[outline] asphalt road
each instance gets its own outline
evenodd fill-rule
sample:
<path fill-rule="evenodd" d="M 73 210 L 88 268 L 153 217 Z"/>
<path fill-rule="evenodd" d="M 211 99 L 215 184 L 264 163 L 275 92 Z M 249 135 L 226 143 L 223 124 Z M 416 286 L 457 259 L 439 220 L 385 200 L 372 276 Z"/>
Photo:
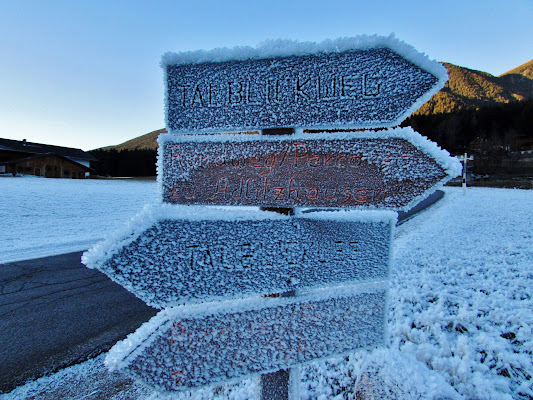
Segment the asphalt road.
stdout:
<path fill-rule="evenodd" d="M 444 192 L 441 190 L 437 190 L 426 198 L 414 206 L 406 212 L 398 212 L 398 225 L 406 221 L 420 212 L 428 208 L 437 202 L 444 197 Z"/>
<path fill-rule="evenodd" d="M 150 307 L 98 271 L 90 270 L 80 263 L 81 251 L 57 256 L 4 264 L 0 265 L 0 392 L 8 392 L 28 380 L 82 361 L 108 350 L 113 344 L 135 330 L 144 322 L 150 319 L 158 311 Z"/>
<path fill-rule="evenodd" d="M 156 314 L 157 310 L 147 306 L 143 302 L 98 271 L 87 269 L 80 261 L 82 251 L 56 256 L 4 264 L 0 264 L 0 393 L 10 391 L 29 379 L 36 378 L 95 356 L 107 350 Z M 405 213 L 399 213 L 399 224 L 438 201 L 443 195 L 443 191 L 438 191 Z"/>

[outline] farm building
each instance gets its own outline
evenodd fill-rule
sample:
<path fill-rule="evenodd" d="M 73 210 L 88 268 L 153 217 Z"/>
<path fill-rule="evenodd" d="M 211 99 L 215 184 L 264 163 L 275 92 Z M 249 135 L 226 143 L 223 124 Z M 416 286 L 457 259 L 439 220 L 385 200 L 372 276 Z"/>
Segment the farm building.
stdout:
<path fill-rule="evenodd" d="M 97 161 L 94 157 L 80 149 L 49 145 L 29 142 L 25 140 L 21 141 L 0 138 L 0 173 L 20 174 L 42 176 L 52 178 L 74 178 L 76 179 L 89 177 L 91 169 L 90 164 L 91 161 Z"/>

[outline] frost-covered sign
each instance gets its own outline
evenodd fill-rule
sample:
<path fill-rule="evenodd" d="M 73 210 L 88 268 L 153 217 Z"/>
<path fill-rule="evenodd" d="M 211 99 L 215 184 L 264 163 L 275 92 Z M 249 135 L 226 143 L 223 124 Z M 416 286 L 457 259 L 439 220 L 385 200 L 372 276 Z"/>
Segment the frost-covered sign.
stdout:
<path fill-rule="evenodd" d="M 187 204 L 237 205 L 255 205 L 280 207 L 303 206 L 355 208 L 378 208 L 396 210 L 407 209 L 448 180 L 460 172 L 456 161 L 434 144 L 409 128 L 397 129 L 367 133 L 338 133 L 304 134 L 285 136 L 241 135 L 161 136 L 160 141 L 160 165 L 163 200 L 168 203 Z"/>
<path fill-rule="evenodd" d="M 126 371 L 161 391 L 182 390 L 240 378 L 247 375 L 275 371 L 309 361 L 383 343 L 391 243 L 396 214 L 387 210 L 406 210 L 462 171 L 458 161 L 410 128 L 393 128 L 443 87 L 447 79 L 446 68 L 393 37 L 365 36 L 317 43 L 270 42 L 255 48 L 223 49 L 164 55 L 162 63 L 166 82 L 166 127 L 170 134 L 159 138 L 158 179 L 163 201 L 129 222 L 129 226 L 83 255 L 83 264 L 99 269 L 147 303 L 165 309 L 110 351 L 105 361 L 110 368 Z M 252 208 L 231 206 L 299 207 L 289 217 Z M 296 128 L 297 134 L 269 136 L 249 133 L 270 128 Z M 284 293 L 298 293 L 293 298 L 265 298 L 261 296 Z M 363 132 L 358 128 L 387 128 Z M 244 134 L 212 134 L 248 131 Z"/>
<path fill-rule="evenodd" d="M 383 342 L 384 334 L 386 291 L 387 284 L 382 282 L 359 286 L 357 290 L 323 290 L 294 298 L 263 299 L 259 298 L 195 305 L 170 309 L 162 311 L 136 332 L 115 346 L 107 356 L 106 363 L 111 369 L 125 371 L 161 391 L 171 391 L 189 389 L 210 384 L 238 379 L 251 374 L 291 367 L 297 364 L 337 354 L 344 354 L 359 348 L 369 347 Z"/>
<path fill-rule="evenodd" d="M 172 133 L 187 133 L 237 131 L 284 127 L 328 128 L 341 126 L 345 128 L 380 127 L 396 126 L 444 86 L 447 76 L 445 68 L 408 45 L 392 37 L 371 37 L 347 38 L 319 43 L 299 43 L 287 41 L 272 41 L 255 48 L 216 49 L 209 52 L 166 53 L 163 57 L 162 64 L 165 71 L 166 97 L 166 127 Z"/>
<path fill-rule="evenodd" d="M 151 306 L 158 308 L 209 300 L 221 300 L 238 296 L 286 292 L 297 289 L 308 289 L 326 286 L 384 280 L 388 277 L 392 229 L 396 220 L 396 213 L 390 212 L 329 211 L 300 213 L 294 217 L 254 210 L 224 209 L 206 209 L 163 205 L 146 211 L 130 223 L 131 228 L 86 253 L 82 261 L 89 267 L 97 268 Z"/>

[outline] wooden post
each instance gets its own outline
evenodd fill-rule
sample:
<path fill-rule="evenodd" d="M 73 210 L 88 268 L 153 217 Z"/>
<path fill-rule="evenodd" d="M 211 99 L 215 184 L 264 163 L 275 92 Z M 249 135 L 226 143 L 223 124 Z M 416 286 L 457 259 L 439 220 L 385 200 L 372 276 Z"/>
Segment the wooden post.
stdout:
<path fill-rule="evenodd" d="M 290 389 L 291 385 L 291 369 L 279 370 L 272 373 L 262 374 L 260 380 L 260 400 L 288 400 L 292 398 Z M 294 133 L 294 128 L 277 128 L 275 129 L 266 129 L 262 130 L 262 135 L 289 135 Z M 260 207 L 260 210 L 277 212 L 286 215 L 294 215 L 294 208 Z M 296 291 L 289 291 L 284 293 L 272 294 L 264 297 L 296 297 Z"/>

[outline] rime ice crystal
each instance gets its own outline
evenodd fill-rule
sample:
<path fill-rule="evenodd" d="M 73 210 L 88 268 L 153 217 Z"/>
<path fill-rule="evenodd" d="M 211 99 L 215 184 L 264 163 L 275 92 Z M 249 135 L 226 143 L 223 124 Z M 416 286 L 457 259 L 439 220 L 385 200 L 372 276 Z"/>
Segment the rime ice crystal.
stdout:
<path fill-rule="evenodd" d="M 252 299 L 205 304 L 164 310 L 126 339 L 115 346 L 109 353 L 106 360 L 108 367 L 127 371 L 159 390 L 168 391 L 182 390 L 223 381 L 234 380 L 250 374 L 290 367 L 297 364 L 351 351 L 355 349 L 380 345 L 384 340 L 386 284 L 381 282 L 370 285 L 361 285 L 357 290 L 333 289 L 290 299 Z"/>
<path fill-rule="evenodd" d="M 228 218 L 228 212 L 220 210 L 209 218 L 209 211 L 204 207 L 195 207 L 202 217 L 188 217 L 185 211 L 181 218 L 175 215 L 187 207 L 165 206 L 177 209 L 163 217 L 164 211 L 150 211 L 160 216 L 147 221 L 146 213 L 131 224 L 139 227 L 145 221 L 144 230 L 127 231 L 107 246 L 90 252 L 83 259 L 88 266 L 96 267 L 151 306 L 162 308 L 202 300 L 221 299 L 246 295 L 272 293 L 352 282 L 359 282 L 386 279 L 388 275 L 391 237 L 396 218 L 393 212 L 374 212 L 371 220 L 363 220 L 364 214 L 356 211 L 326 212 L 307 212 L 291 218 L 256 210 L 233 210 L 234 219 Z"/>
<path fill-rule="evenodd" d="M 166 54 L 162 63 L 165 69 L 166 93 L 166 125 L 171 133 L 217 132 L 285 127 L 325 128 L 342 126 L 346 128 L 385 127 L 397 125 L 443 87 L 448 77 L 443 66 L 419 53 L 411 47 L 393 38 L 359 37 L 312 44 L 302 44 L 294 42 L 278 42 L 274 49 L 264 45 L 254 49 L 242 48 L 224 51 Z"/>
<path fill-rule="evenodd" d="M 257 135 L 203 135 L 160 138 L 158 173 L 163 205 L 147 211 L 131 224 L 129 229 L 83 255 L 85 265 L 98 268 L 151 305 L 165 307 L 198 302 L 164 310 L 111 350 L 106 361 L 111 369 L 123 369 L 162 391 L 180 390 L 277 369 L 382 343 L 385 335 L 384 322 L 392 230 L 397 216 L 389 211 L 297 211 L 294 218 L 252 210 L 169 205 L 196 198 L 198 183 L 207 184 L 198 191 L 217 199 L 216 205 L 306 206 L 341 207 L 354 197 L 351 207 L 406 209 L 461 172 L 459 163 L 435 145 L 409 129 L 393 129 L 385 132 L 296 135 L 290 138 L 266 139 Z M 209 133 L 286 127 L 323 129 L 395 126 L 443 87 L 447 77 L 444 67 L 391 37 L 383 38 L 374 36 L 328 41 L 318 44 L 286 42 L 226 51 L 184 53 L 164 55 L 166 124 L 169 133 Z M 269 299 L 253 296 L 293 290 L 300 292 L 297 298 Z M 226 167 L 213 183 L 197 171 Z M 292 195 L 298 200 L 306 196 L 305 201 L 277 202 Z M 253 202 L 233 201 L 248 197 L 251 182 Z M 200 303 L 229 297 L 242 298 L 213 303 Z M 399 197 L 383 195 L 390 186 Z M 240 189 L 228 186 L 231 181 L 240 182 Z M 331 202 L 307 202 L 321 197 Z M 334 185 L 335 197 L 325 186 Z M 214 204 L 203 199 L 195 204 Z M 338 192 L 349 199 L 337 199 Z"/>
<path fill-rule="evenodd" d="M 373 133 L 326 133 L 271 136 L 243 134 L 239 135 L 180 136 L 166 135 L 161 138 L 159 151 L 160 179 L 163 201 L 170 203 L 193 204 L 255 205 L 285 207 L 296 206 L 363 208 L 383 208 L 395 210 L 406 210 L 460 172 L 460 164 L 446 152 L 409 128 L 399 128 Z"/>

